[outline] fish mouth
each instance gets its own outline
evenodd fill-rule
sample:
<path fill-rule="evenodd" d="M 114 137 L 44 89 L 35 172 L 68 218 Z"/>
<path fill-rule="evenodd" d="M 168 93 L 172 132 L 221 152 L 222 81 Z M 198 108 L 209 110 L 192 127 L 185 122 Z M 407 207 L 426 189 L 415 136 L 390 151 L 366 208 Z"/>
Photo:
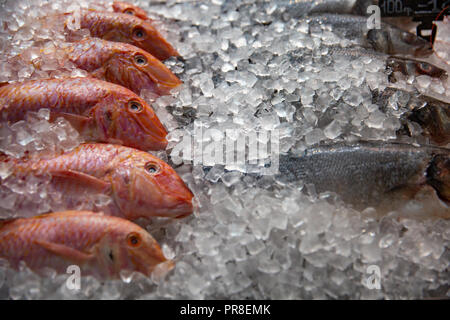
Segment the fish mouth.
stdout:
<path fill-rule="evenodd" d="M 159 119 L 152 109 L 152 113 L 147 117 L 136 117 L 135 120 L 139 124 L 140 130 L 145 133 L 148 137 L 147 142 L 149 143 L 145 143 L 138 148 L 147 148 L 150 150 L 161 150 L 166 148 L 168 144 L 166 137 L 167 136 L 167 132 L 165 128 Z"/>
<path fill-rule="evenodd" d="M 171 209 L 172 216 L 176 219 L 179 219 L 184 218 L 192 214 L 193 212 L 193 206 L 192 201 L 188 201 L 190 202 L 184 202 L 179 204 L 173 209 Z"/>
<path fill-rule="evenodd" d="M 156 266 L 162 263 L 167 265 L 169 271 L 173 268 L 175 264 L 172 260 L 168 260 L 164 255 L 159 245 L 155 243 L 155 244 L 148 248 L 144 251 L 137 252 L 133 251 L 130 251 L 130 259 L 137 270 L 147 276 L 151 275 Z"/>
<path fill-rule="evenodd" d="M 163 217 L 172 218 L 177 219 L 186 217 L 192 214 L 194 210 L 194 207 L 192 202 L 192 198 L 185 196 L 183 198 L 174 196 L 177 198 L 171 200 L 169 204 L 164 205 L 154 210 L 152 215 Z"/>
<path fill-rule="evenodd" d="M 148 65 L 143 70 L 148 78 L 156 87 L 157 92 L 162 95 L 169 94 L 172 89 L 182 84 L 182 81 L 168 68 L 159 60 L 153 57 L 149 57 L 148 61 Z"/>
<path fill-rule="evenodd" d="M 174 205 L 170 206 L 167 210 L 173 218 L 182 218 L 192 214 L 194 209 L 192 201 L 194 195 L 190 189 L 186 185 L 182 179 L 180 178 L 177 184 L 169 184 L 165 186 L 163 190 L 172 196 L 173 201 Z"/>
<path fill-rule="evenodd" d="M 143 21 L 145 25 L 145 29 L 149 30 L 151 32 L 148 32 L 149 36 L 144 43 L 143 41 L 141 45 L 145 46 L 145 50 L 147 51 L 158 59 L 162 61 L 167 59 L 173 56 L 179 56 L 179 54 L 171 44 L 167 42 L 164 38 L 151 24 L 146 21 Z"/>

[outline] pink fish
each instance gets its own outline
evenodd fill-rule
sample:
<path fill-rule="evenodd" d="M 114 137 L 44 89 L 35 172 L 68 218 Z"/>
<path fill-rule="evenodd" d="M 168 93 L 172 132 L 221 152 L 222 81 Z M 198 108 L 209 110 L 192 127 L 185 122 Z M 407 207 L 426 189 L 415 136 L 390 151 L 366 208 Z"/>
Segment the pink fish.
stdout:
<path fill-rule="evenodd" d="M 164 60 L 172 56 L 179 56 L 178 53 L 151 24 L 149 21 L 141 19 L 135 16 L 123 13 L 89 10 L 80 10 L 80 25 L 82 29 L 89 29 L 91 36 L 100 38 L 112 41 L 128 43 L 138 47 L 148 52 L 160 60 Z M 66 16 L 72 16 L 72 14 L 66 14 Z"/>
<path fill-rule="evenodd" d="M 12 172 L 8 179 L 24 179 L 29 176 L 42 177 L 51 177 L 52 186 L 63 194 L 62 205 L 65 211 L 72 209 L 73 198 L 82 198 L 88 192 L 110 195 L 113 201 L 107 208 L 100 208 L 107 214 L 119 216 L 131 220 L 143 217 L 148 218 L 156 216 L 175 218 L 185 217 L 193 212 L 192 198 L 193 194 L 174 170 L 168 164 L 146 152 L 118 145 L 89 143 L 81 145 L 69 152 L 63 153 L 51 152 L 34 155 L 20 159 L 0 155 L 0 162 L 10 163 Z"/>
<path fill-rule="evenodd" d="M 68 57 L 79 68 L 87 71 L 97 78 L 118 84 L 128 88 L 138 94 L 143 89 L 147 89 L 160 95 L 164 95 L 182 83 L 163 63 L 144 50 L 129 44 L 117 42 L 108 41 L 97 38 L 87 38 L 74 43 L 66 49 L 69 52 Z"/>
<path fill-rule="evenodd" d="M 124 219 L 86 211 L 68 211 L 48 214 L 30 218 L 0 221 L 0 257 L 8 260 L 12 267 L 18 268 L 20 262 L 24 261 L 29 268 L 38 272 L 45 267 L 51 268 L 60 273 L 65 273 L 69 265 L 76 265 L 80 268 L 81 276 L 92 275 L 102 278 L 118 278 L 122 270 L 136 271 L 148 276 L 159 263 L 166 263 L 168 268 L 173 268 L 173 262 L 166 259 L 155 239 L 147 232 L 137 225 Z"/>
<path fill-rule="evenodd" d="M 0 113 L 2 120 L 14 122 L 24 119 L 27 111 L 37 111 L 43 108 L 49 108 L 54 117 L 61 116 L 65 118 L 89 140 L 94 141 L 116 143 L 147 150 L 154 150 L 165 149 L 167 142 L 166 138 L 167 132 L 150 106 L 133 92 L 121 86 L 92 78 L 67 78 L 63 79 L 51 79 L 37 80 L 0 85 Z"/>

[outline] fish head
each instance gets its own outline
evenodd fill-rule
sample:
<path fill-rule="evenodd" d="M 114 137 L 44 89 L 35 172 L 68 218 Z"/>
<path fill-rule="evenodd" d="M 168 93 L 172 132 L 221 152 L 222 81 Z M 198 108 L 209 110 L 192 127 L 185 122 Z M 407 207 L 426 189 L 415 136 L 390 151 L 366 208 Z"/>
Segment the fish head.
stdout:
<path fill-rule="evenodd" d="M 414 63 L 416 70 L 417 73 L 420 74 L 427 75 L 431 77 L 437 77 L 442 79 L 446 79 L 447 75 L 446 71 L 438 67 L 426 62 L 422 61 L 415 61 Z"/>
<path fill-rule="evenodd" d="M 417 57 L 429 57 L 433 52 L 432 44 L 428 41 L 409 32 L 404 31 L 400 31 L 399 41 L 399 45 L 403 45 L 408 48 L 409 52 L 413 52 L 413 55 Z"/>
<path fill-rule="evenodd" d="M 436 191 L 440 199 L 450 205 L 450 156 L 447 154 L 442 154 L 440 155 L 436 155 L 432 160 L 430 165 L 427 170 L 427 178 L 428 182 Z"/>
<path fill-rule="evenodd" d="M 174 266 L 173 262 L 166 259 L 157 241 L 147 232 L 142 228 L 135 224 L 122 219 L 107 231 L 99 242 L 98 249 L 98 255 L 99 263 L 110 277 L 115 277 L 119 276 L 122 270 L 139 272 L 147 276 L 149 276 L 157 265 L 161 263 L 166 263 L 170 269 Z"/>
<path fill-rule="evenodd" d="M 391 46 L 392 48 L 389 32 L 385 30 L 381 29 L 370 29 L 367 33 L 367 39 L 369 43 L 375 51 L 386 53 L 391 53 L 392 49 Z"/>
<path fill-rule="evenodd" d="M 387 27 L 382 29 L 370 29 L 367 33 L 367 40 L 374 50 L 388 54 L 412 54 L 416 57 L 426 57 L 432 54 L 433 50 L 431 45 L 428 41 L 413 34 L 393 27 Z"/>
<path fill-rule="evenodd" d="M 149 19 L 145 11 L 142 9 L 136 6 L 123 2 L 115 1 L 117 2 L 113 2 L 112 6 L 115 13 L 116 12 L 123 13 L 136 16 L 137 17 L 144 20 L 148 20 Z"/>
<path fill-rule="evenodd" d="M 146 152 L 137 151 L 134 155 L 124 160 L 114 173 L 112 177 L 113 192 L 115 201 L 124 215 L 129 219 L 136 219 L 140 217 L 148 217 L 157 216 L 171 218 L 181 218 L 191 214 L 193 211 L 193 206 L 192 202 L 193 194 L 172 167 L 163 161 Z"/>
<path fill-rule="evenodd" d="M 167 132 L 152 108 L 142 99 L 129 90 L 121 87 L 123 93 L 116 96 L 109 96 L 96 105 L 93 109 L 94 117 L 98 128 L 98 132 L 101 140 L 113 143 L 117 143 L 145 150 L 156 150 L 165 149 L 167 142 L 166 138 Z"/>
<path fill-rule="evenodd" d="M 161 95 L 168 94 L 174 88 L 182 83 L 175 74 L 159 60 L 144 50 L 129 44 L 116 43 L 114 53 L 108 61 L 105 67 L 105 76 L 106 80 L 122 85 L 138 93 L 143 89 L 148 89 Z"/>
<path fill-rule="evenodd" d="M 135 18 L 130 20 L 130 24 L 128 24 L 128 42 L 146 51 L 154 56 L 160 60 L 164 60 L 172 56 L 179 56 L 178 52 L 173 48 L 171 44 L 167 42 L 161 34 L 153 27 L 149 21 L 130 16 L 129 18 Z"/>

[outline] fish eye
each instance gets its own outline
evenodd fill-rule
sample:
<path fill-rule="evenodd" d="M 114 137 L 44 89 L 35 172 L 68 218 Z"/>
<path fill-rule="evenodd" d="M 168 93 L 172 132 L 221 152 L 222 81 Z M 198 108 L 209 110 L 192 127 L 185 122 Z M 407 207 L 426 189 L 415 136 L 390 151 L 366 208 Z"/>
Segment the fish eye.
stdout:
<path fill-rule="evenodd" d="M 129 110 L 134 113 L 140 113 L 143 109 L 142 105 L 138 102 L 134 101 L 130 101 L 128 105 L 129 106 Z"/>
<path fill-rule="evenodd" d="M 157 173 L 159 170 L 158 166 L 155 164 L 151 162 L 150 162 L 145 165 L 145 169 L 148 173 L 153 174 Z"/>
<path fill-rule="evenodd" d="M 415 35 L 413 34 L 408 32 L 404 32 L 402 37 L 404 42 L 408 44 L 412 44 L 412 45 L 416 43 L 417 41 L 417 39 Z"/>
<path fill-rule="evenodd" d="M 134 15 L 134 10 L 132 9 L 126 9 L 124 12 L 125 14 Z"/>
<path fill-rule="evenodd" d="M 431 65 L 421 62 L 423 63 L 419 63 L 418 68 L 419 66 L 419 69 L 425 73 L 429 73 L 433 70 L 432 69 Z"/>
<path fill-rule="evenodd" d="M 106 120 L 107 119 L 110 123 L 112 120 L 112 114 L 110 110 L 107 110 L 105 113 Z"/>
<path fill-rule="evenodd" d="M 127 237 L 127 242 L 128 246 L 135 248 L 139 247 L 142 243 L 142 239 L 141 239 L 140 235 L 134 232 L 131 232 Z"/>
<path fill-rule="evenodd" d="M 108 254 L 108 256 L 112 263 L 113 261 L 114 263 L 115 258 L 113 253 L 111 249 Z"/>
<path fill-rule="evenodd" d="M 145 31 L 141 28 L 140 27 L 136 28 L 133 32 L 133 36 L 137 39 L 139 40 L 144 38 L 146 35 Z"/>
<path fill-rule="evenodd" d="M 136 55 L 134 58 L 135 62 L 140 65 L 146 65 L 147 63 L 147 59 L 142 55 Z"/>

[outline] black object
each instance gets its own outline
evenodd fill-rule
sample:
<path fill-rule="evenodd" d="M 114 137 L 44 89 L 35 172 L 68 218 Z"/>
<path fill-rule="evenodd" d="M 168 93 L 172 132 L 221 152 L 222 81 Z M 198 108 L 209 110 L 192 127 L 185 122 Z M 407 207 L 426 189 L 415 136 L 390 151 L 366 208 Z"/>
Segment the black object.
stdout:
<path fill-rule="evenodd" d="M 443 20 L 443 17 L 450 13 L 450 0 L 379 0 L 379 6 L 381 10 L 381 17 L 400 17 L 405 16 L 412 17 L 414 21 L 420 22 L 416 29 L 417 35 L 433 43 L 436 35 L 436 28 L 433 23 L 433 21 Z M 428 30 L 428 34 L 424 33 Z"/>

